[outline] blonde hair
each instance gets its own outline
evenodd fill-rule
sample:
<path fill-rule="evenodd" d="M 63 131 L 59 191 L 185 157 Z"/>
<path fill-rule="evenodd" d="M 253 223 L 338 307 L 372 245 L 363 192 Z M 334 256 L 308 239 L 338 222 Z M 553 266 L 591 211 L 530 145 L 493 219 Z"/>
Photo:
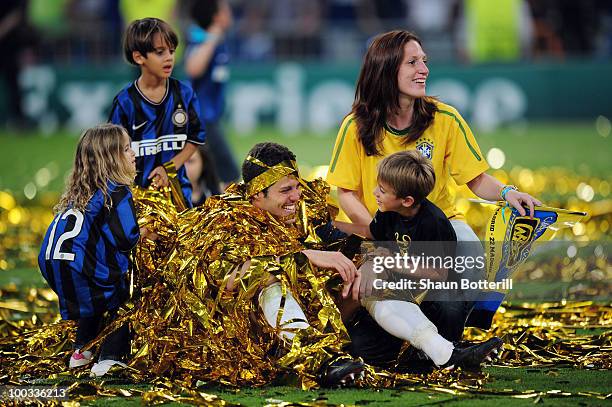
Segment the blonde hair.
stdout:
<path fill-rule="evenodd" d="M 77 147 L 73 168 L 68 178 L 66 188 L 54 209 L 56 213 L 62 212 L 70 206 L 77 210 L 83 211 L 94 194 L 99 188 L 104 196 L 104 205 L 109 209 L 111 205 L 110 195 L 108 191 L 108 182 L 111 181 L 119 185 L 131 185 L 136 175 L 136 171 L 126 158 L 123 149 L 123 144 L 127 134 L 123 127 L 112 124 L 102 124 L 84 131 L 80 137 Z"/>
<path fill-rule="evenodd" d="M 392 188 L 398 198 L 404 198 L 408 196 L 412 196 L 417 204 L 421 202 L 433 189 L 435 182 L 435 173 L 431 162 L 419 152 L 415 150 L 397 152 L 388 156 L 381 161 L 378 167 L 378 180 L 383 182 Z"/>

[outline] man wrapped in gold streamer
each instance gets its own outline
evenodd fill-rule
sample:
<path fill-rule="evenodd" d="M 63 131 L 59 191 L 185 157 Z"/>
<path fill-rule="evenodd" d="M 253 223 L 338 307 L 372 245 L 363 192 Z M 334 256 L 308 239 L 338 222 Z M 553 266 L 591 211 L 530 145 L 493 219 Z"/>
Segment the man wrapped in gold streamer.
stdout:
<path fill-rule="evenodd" d="M 319 241 L 311 222 L 329 220 L 326 201 L 328 186 L 322 181 L 306 182 L 299 177 L 294 154 L 285 147 L 274 143 L 260 143 L 252 149 L 242 168 L 244 183 L 231 185 L 224 195 L 211 197 L 203 207 L 172 215 L 157 216 L 159 223 L 156 233 L 166 237 L 147 247 L 141 247 L 137 262 L 144 280 L 157 275 L 163 284 L 155 283 L 144 293 L 132 319 L 136 334 L 134 342 L 138 350 L 131 364 L 140 370 L 161 374 L 169 372 L 186 380 L 211 380 L 238 385 L 268 384 L 282 373 L 297 373 L 305 389 L 316 385 L 333 386 L 352 381 L 364 368 L 363 363 L 346 355 L 343 350 L 349 339 L 329 289 L 333 286 L 332 277 L 338 272 L 344 281 L 342 296 L 358 295 L 358 272 L 353 263 L 341 253 L 317 250 Z M 173 246 L 167 255 L 160 252 L 158 245 Z M 175 245 L 167 243 L 175 236 Z M 153 264 L 165 264 L 160 268 Z M 155 202 L 149 199 L 148 206 Z"/>

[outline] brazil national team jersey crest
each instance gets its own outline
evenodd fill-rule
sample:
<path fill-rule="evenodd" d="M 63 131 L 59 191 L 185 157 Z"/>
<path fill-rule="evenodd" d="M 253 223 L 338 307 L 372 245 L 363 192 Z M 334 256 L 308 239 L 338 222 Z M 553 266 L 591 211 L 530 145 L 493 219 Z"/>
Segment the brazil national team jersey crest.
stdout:
<path fill-rule="evenodd" d="M 433 153 L 434 145 L 433 141 L 428 138 L 421 138 L 417 140 L 416 147 L 416 148 L 422 155 L 430 160 L 432 159 Z"/>
<path fill-rule="evenodd" d="M 127 129 L 132 141 L 131 145 L 136 155 L 137 176 L 135 182 L 139 186 L 147 188 L 152 181 L 147 178 L 153 169 L 169 161 L 183 149 L 186 143 L 203 144 L 205 139 L 204 128 L 200 119 L 200 108 L 199 103 L 191 87 L 184 83 L 173 78 L 168 78 L 166 92 L 162 100 L 158 103 L 149 100 L 138 87 L 136 81 L 125 88 L 116 96 L 112 106 L 109 121 L 122 126 Z M 186 202 L 191 202 L 191 187 L 183 165 L 177 172 Z"/>

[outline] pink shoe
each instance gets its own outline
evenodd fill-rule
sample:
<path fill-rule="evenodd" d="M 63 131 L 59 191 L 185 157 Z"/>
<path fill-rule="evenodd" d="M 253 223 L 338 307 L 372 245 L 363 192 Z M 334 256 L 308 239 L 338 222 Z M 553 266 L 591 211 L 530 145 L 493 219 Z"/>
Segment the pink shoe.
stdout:
<path fill-rule="evenodd" d="M 79 352 L 81 350 L 76 350 L 72 355 L 69 362 L 69 368 L 75 368 L 87 365 L 92 362 L 92 352 L 88 351 Z"/>

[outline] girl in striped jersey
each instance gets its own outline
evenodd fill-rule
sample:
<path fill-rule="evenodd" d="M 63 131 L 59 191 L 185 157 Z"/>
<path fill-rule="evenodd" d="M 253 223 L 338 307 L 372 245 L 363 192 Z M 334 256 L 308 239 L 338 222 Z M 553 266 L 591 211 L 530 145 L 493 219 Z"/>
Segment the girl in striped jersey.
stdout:
<path fill-rule="evenodd" d="M 43 276 L 58 296 L 62 319 L 77 320 L 76 343 L 69 364 L 71 368 L 87 365 L 92 361 L 92 352 L 79 350 L 97 336 L 100 332 L 116 315 L 117 309 L 128 299 L 128 285 L 126 277 L 130 261 L 129 253 L 139 240 L 140 234 L 130 188 L 136 175 L 135 155 L 130 146 L 130 138 L 121 126 L 105 124 L 87 130 L 82 134 L 78 143 L 73 169 L 64 192 L 55 208 L 55 216 L 46 233 L 38 259 L 40 269 Z M 99 361 L 92 368 L 92 376 L 104 375 L 113 365 L 118 364 L 129 355 L 129 334 L 127 324 L 109 335 L 101 345 Z"/>

